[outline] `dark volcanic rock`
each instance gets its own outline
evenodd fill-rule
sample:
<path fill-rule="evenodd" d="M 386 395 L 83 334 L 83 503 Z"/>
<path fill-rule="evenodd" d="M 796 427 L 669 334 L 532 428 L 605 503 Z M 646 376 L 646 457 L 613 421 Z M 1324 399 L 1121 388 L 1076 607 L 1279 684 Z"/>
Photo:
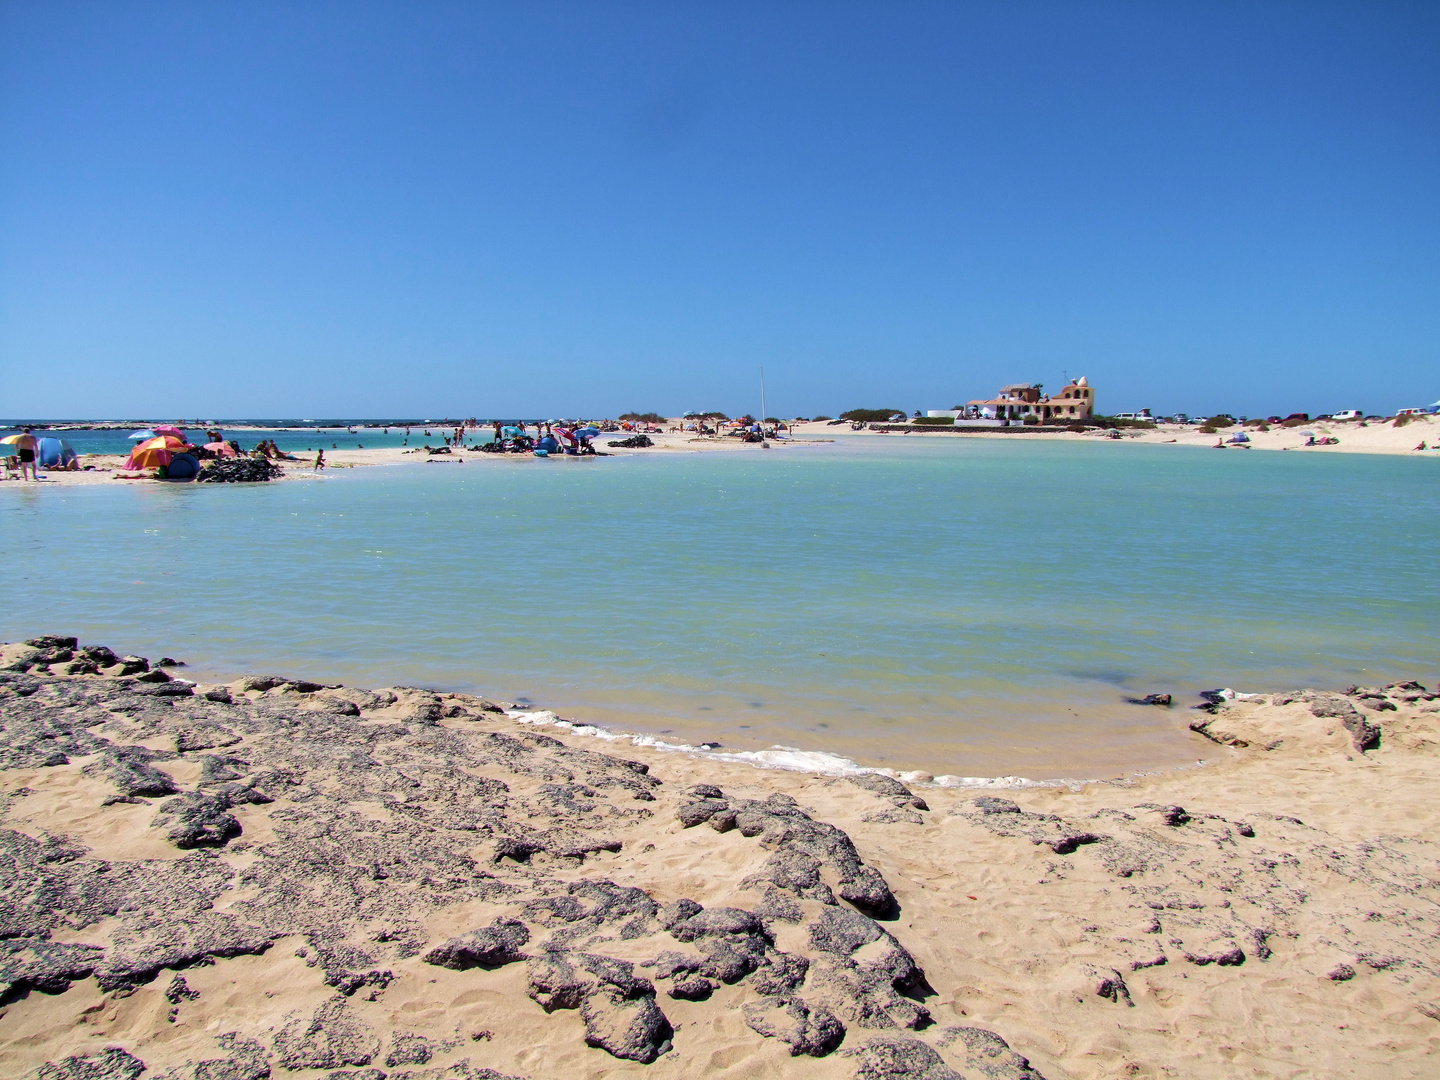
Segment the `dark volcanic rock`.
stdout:
<path fill-rule="evenodd" d="M 35 1080 L 137 1080 L 146 1069 L 144 1062 L 118 1047 L 111 1046 L 91 1055 L 67 1057 L 58 1062 L 46 1062 L 35 1074 Z"/>
<path fill-rule="evenodd" d="M 389 1069 L 407 1065 L 423 1065 L 428 1063 L 433 1055 L 433 1050 L 428 1040 L 420 1035 L 412 1033 L 398 1033 L 392 1037 L 391 1047 L 385 1058 L 385 1064 Z"/>
<path fill-rule="evenodd" d="M 974 1027 L 947 1027 L 936 1041 L 941 1048 L 954 1050 L 964 1056 L 963 1066 L 974 1076 L 984 1077 L 988 1080 L 1044 1080 L 1040 1073 L 1034 1070 L 1027 1059 L 1013 1051 L 1002 1037 L 991 1031 Z"/>
<path fill-rule="evenodd" d="M 960 1074 L 949 1068 L 936 1050 L 918 1039 L 899 1036 L 882 1036 L 870 1040 L 858 1051 L 859 1067 L 854 1075 L 856 1080 L 966 1080 Z"/>
<path fill-rule="evenodd" d="M 216 847 L 221 846 L 242 833 L 240 822 L 228 812 L 232 805 L 228 798 L 191 791 L 166 800 L 160 807 L 160 811 L 152 821 L 152 827 L 168 827 L 167 838 L 179 848 Z"/>
<path fill-rule="evenodd" d="M 105 748 L 100 759 L 85 766 L 85 773 L 102 777 L 115 785 L 122 794 L 134 796 L 153 797 L 173 794 L 179 790 L 173 778 L 150 763 L 154 760 L 166 760 L 167 756 L 140 746 L 114 746 Z"/>
<path fill-rule="evenodd" d="M 431 950 L 423 958 L 424 962 L 456 970 L 474 967 L 493 968 L 528 958 L 520 950 L 530 939 L 530 932 L 523 922 L 512 919 L 496 919 L 492 926 L 455 937 Z"/>
<path fill-rule="evenodd" d="M 1379 726 L 1355 709 L 1348 699 L 1338 694 L 1316 693 L 1311 704 L 1311 713 L 1319 718 L 1339 719 L 1352 737 L 1352 744 L 1357 751 L 1363 752 L 1377 748 L 1380 744 L 1382 732 Z"/>
<path fill-rule="evenodd" d="M 652 996 L 633 998 L 618 998 L 596 993 L 586 998 L 582 1006 L 582 1014 L 586 1027 L 585 1041 L 588 1045 L 603 1049 L 616 1057 L 650 1064 L 670 1047 L 673 1029 Z"/>
<path fill-rule="evenodd" d="M 845 1028 L 833 1014 L 823 1006 L 811 1006 L 799 998 L 768 997 L 744 1006 L 743 1013 L 747 1025 L 763 1036 L 777 1038 L 789 1045 L 791 1055 L 825 1056 L 837 1048 L 845 1038 Z"/>
<path fill-rule="evenodd" d="M 308 1019 L 297 1019 L 287 1024 L 275 1035 L 274 1044 L 276 1059 L 287 1069 L 332 1069 L 348 1065 L 359 1066 L 368 1065 L 379 1049 L 379 1041 L 369 1027 L 350 1014 L 344 998 L 334 998 L 321 1004 Z"/>
<path fill-rule="evenodd" d="M 546 951 L 530 958 L 527 968 L 527 994 L 548 1013 L 558 1009 L 578 1009 L 586 996 L 595 988 L 594 979 L 587 978 L 571 953 L 559 951 Z"/>

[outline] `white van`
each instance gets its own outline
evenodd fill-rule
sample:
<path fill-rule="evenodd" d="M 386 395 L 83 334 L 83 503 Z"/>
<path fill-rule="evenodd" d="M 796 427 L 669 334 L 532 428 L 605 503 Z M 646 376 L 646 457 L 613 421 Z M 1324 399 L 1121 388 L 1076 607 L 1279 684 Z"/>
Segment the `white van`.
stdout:
<path fill-rule="evenodd" d="M 1351 421 L 1363 419 L 1363 412 L 1356 410 L 1345 410 L 1333 414 L 1330 419 L 1333 421 Z"/>

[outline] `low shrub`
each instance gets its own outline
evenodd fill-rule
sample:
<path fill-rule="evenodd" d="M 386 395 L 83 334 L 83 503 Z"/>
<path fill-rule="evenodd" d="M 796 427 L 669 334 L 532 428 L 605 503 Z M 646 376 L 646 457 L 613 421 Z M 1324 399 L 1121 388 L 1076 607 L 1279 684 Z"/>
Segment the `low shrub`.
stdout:
<path fill-rule="evenodd" d="M 620 415 L 618 419 L 622 421 L 639 422 L 656 424 L 663 423 L 666 418 L 655 412 L 647 412 L 643 413 L 635 412 L 627 412 Z"/>
<path fill-rule="evenodd" d="M 1397 415 L 1392 426 L 1396 428 L 1404 427 L 1414 420 L 1414 414 L 1404 414 L 1402 415 Z"/>
<path fill-rule="evenodd" d="M 889 421 L 891 417 L 904 412 L 897 409 L 853 409 L 840 414 L 841 419 L 853 422 L 868 423 L 877 423 Z"/>
<path fill-rule="evenodd" d="M 914 425 L 925 426 L 954 426 L 954 418 L 946 416 L 936 417 L 927 417 L 916 418 L 912 421 Z"/>

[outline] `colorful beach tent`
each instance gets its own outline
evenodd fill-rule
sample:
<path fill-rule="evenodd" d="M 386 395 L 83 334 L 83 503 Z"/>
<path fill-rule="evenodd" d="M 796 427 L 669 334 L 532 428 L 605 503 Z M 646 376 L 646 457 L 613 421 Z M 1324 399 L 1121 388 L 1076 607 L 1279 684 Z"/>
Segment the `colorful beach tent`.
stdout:
<path fill-rule="evenodd" d="M 38 455 L 39 463 L 47 467 L 65 467 L 78 460 L 78 454 L 67 440 L 51 437 L 45 437 L 38 440 L 39 448 Z"/>
<path fill-rule="evenodd" d="M 183 450 L 187 445 L 182 439 L 166 436 L 159 436 L 137 445 L 132 451 L 123 468 L 127 471 L 143 470 L 169 464 L 174 453 Z"/>

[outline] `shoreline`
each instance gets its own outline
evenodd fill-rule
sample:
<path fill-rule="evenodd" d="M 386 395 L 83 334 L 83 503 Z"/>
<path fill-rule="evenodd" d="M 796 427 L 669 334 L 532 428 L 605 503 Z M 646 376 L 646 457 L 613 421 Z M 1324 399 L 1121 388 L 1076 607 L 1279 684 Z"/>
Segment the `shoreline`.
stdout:
<path fill-rule="evenodd" d="M 1101 428 L 1080 433 L 1056 429 L 1042 431 L 970 429 L 849 430 L 848 424 L 836 429 L 825 422 L 797 423 L 789 437 L 772 440 L 764 448 L 726 436 L 699 436 L 686 432 L 651 433 L 654 446 L 642 449 L 610 448 L 605 443 L 627 437 L 625 432 L 604 433 L 597 439 L 598 457 L 721 452 L 757 452 L 832 445 L 858 447 L 880 439 L 1024 439 L 1051 442 L 1101 441 L 1140 445 L 1167 445 L 1212 449 L 1241 430 L 1251 439 L 1248 447 L 1223 446 L 1232 451 L 1256 450 L 1332 454 L 1367 454 L 1440 459 L 1440 418 L 1421 414 L 1402 427 L 1323 421 L 1292 429 L 1276 427 L 1264 432 L 1240 426 L 1223 429 L 1217 434 L 1203 434 L 1191 425 L 1160 425 L 1153 429 L 1126 429 L 1114 440 Z M 327 471 L 417 462 L 460 464 L 494 460 L 536 460 L 526 455 L 489 455 L 476 450 L 450 451 L 447 446 L 440 454 L 426 454 L 423 447 L 385 447 L 376 449 L 327 449 Z M 124 454 L 81 454 L 82 465 L 93 467 L 91 471 L 46 470 L 44 481 L 70 485 L 95 483 L 116 479 L 140 482 L 167 482 L 142 474 L 121 474 Z M 281 462 L 286 471 L 281 481 L 324 479 L 325 472 L 315 473 L 309 458 Z M 1340 440 L 1334 445 L 1305 446 L 1301 431 Z M 294 428 L 233 427 L 236 431 L 277 432 L 309 430 Z M 558 456 L 558 461 L 585 460 Z"/>
<path fill-rule="evenodd" d="M 997 794 L 908 783 L 876 772 L 840 777 L 770 769 L 639 745 L 618 746 L 477 696 L 398 687 L 364 690 L 259 676 L 195 686 L 53 637 L 3 651 L 0 828 L 17 872 L 40 875 L 64 902 L 13 908 L 3 959 L 0 1066 L 12 1076 L 72 1057 L 117 1069 L 142 1061 L 155 1076 L 282 1073 L 317 1080 L 341 1066 L 427 1069 L 436 1078 L 583 1076 L 905 1078 L 963 1075 L 1066 1078 L 1274 1073 L 1422 1077 L 1440 1036 L 1440 855 L 1433 784 L 1440 743 L 1440 696 L 1414 684 L 1226 699 L 1194 717 L 1215 753 L 1207 768 Z M 87 887 L 102 859 L 111 894 Z M 52 675 L 13 670 L 54 656 Z M 113 675 L 78 673 L 111 658 Z"/>

